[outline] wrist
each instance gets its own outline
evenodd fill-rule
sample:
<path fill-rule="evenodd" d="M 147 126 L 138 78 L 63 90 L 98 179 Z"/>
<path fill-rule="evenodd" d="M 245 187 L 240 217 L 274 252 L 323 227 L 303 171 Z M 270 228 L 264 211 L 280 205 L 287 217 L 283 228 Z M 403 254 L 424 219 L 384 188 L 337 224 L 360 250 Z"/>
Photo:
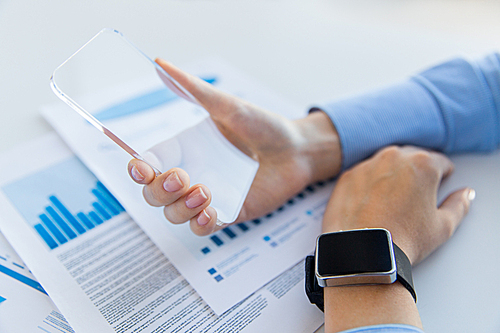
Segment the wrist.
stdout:
<path fill-rule="evenodd" d="M 309 170 L 309 183 L 330 178 L 339 174 L 341 170 L 342 158 L 340 142 L 337 131 L 327 114 L 322 112 L 312 112 L 307 117 L 294 121 L 298 128 L 301 135 L 301 140 L 298 146 L 298 153 L 305 160 Z"/>
<path fill-rule="evenodd" d="M 325 312 L 326 322 L 330 321 L 335 329 L 330 331 L 339 331 L 354 327 L 389 323 L 404 324 L 418 326 L 419 318 L 416 308 L 416 295 L 414 290 L 410 263 L 404 252 L 393 242 L 390 234 L 387 230 L 379 228 L 369 228 L 323 234 L 317 239 L 315 255 L 307 257 L 305 266 L 306 274 L 306 292 L 311 302 Z"/>
<path fill-rule="evenodd" d="M 397 282 L 386 285 L 375 285 L 330 287 L 324 288 L 325 316 L 325 332 L 337 332 L 358 327 L 373 325 L 388 324 L 403 324 L 410 325 L 422 328 L 420 317 L 415 302 L 404 286 Z"/>

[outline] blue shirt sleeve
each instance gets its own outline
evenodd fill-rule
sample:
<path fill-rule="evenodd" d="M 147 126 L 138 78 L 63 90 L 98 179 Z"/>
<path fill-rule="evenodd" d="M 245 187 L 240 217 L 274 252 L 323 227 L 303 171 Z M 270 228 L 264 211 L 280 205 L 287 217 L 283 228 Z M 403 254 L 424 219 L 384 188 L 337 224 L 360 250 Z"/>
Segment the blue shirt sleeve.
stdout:
<path fill-rule="evenodd" d="M 416 327 L 408 325 L 394 324 L 389 324 L 385 325 L 377 325 L 361 327 L 340 332 L 343 333 L 424 333 L 422 330 Z"/>
<path fill-rule="evenodd" d="M 380 90 L 318 106 L 312 110 L 321 109 L 329 115 L 339 134 L 343 156 L 343 170 L 369 156 L 382 147 L 393 144 L 403 145 L 409 144 L 449 153 L 480 151 L 484 152 L 495 150 L 500 143 L 500 54 L 494 53 L 476 61 L 470 61 L 460 58 L 449 61 L 427 70 L 403 82 Z"/>

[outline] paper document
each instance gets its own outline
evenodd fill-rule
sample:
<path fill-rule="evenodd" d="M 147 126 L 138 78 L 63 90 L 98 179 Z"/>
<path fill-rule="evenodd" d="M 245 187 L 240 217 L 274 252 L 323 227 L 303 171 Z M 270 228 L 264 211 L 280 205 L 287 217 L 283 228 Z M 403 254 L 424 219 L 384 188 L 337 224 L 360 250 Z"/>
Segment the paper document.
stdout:
<path fill-rule="evenodd" d="M 174 226 L 165 219 L 162 208 L 154 208 L 147 205 L 142 196 L 142 186 L 135 184 L 127 174 L 126 167 L 130 157 L 62 102 L 43 110 L 44 115 L 72 149 L 117 198 L 146 233 L 217 314 L 222 313 L 301 260 L 314 249 L 315 240 L 320 232 L 322 215 L 333 184 L 319 183 L 311 186 L 276 211 L 264 217 L 229 227 L 210 236 L 200 237 L 194 235 L 187 224 Z M 196 119 L 203 120 L 207 115 L 206 111 L 178 98 L 171 98 L 155 108 L 142 109 L 135 104 L 134 113 L 121 115 L 112 107 L 113 113 L 108 116 L 116 117 L 122 130 L 130 129 L 130 133 L 121 138 L 133 146 L 135 141 L 139 142 L 146 136 L 156 136 L 159 142 L 180 131 Z M 233 68 L 216 61 L 208 61 L 191 66 L 188 71 L 212 82 L 217 87 L 248 100 L 255 104 L 291 118 L 303 117 L 303 112 L 284 101 Z M 146 98 L 141 98 L 145 106 L 149 105 Z"/>
<path fill-rule="evenodd" d="M 45 291 L 31 273 L 27 267 L 7 241 L 4 236 L 0 233 L 0 332 L 5 333 L 30 332 L 49 333 L 72 333 L 74 332 L 65 319 L 47 295 Z"/>
<path fill-rule="evenodd" d="M 76 332 L 252 332 L 275 331 L 300 332 L 313 331 L 321 325 L 323 315 L 309 304 L 303 290 L 303 265 L 299 263 L 245 300 L 237 304 L 221 316 L 216 315 L 159 249 L 132 219 L 101 182 L 71 153 L 57 136 L 51 135 L 1 156 L 0 203 L 0 229 L 42 285 L 36 285 L 32 277 L 30 289 L 44 297 L 46 291 Z M 0 286 L 0 296 L 7 298 L 0 306 L 8 304 L 11 295 L 4 294 Z"/>

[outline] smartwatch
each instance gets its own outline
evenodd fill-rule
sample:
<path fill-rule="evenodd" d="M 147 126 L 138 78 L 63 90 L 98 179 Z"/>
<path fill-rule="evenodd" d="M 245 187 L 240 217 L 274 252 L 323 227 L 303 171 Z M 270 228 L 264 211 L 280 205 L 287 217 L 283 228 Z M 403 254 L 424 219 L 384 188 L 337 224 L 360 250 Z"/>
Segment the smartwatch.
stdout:
<path fill-rule="evenodd" d="M 416 302 L 416 294 L 413 286 L 411 264 L 404 252 L 393 242 L 390 232 L 385 229 L 380 228 L 376 229 L 361 229 L 321 234 L 317 239 L 315 255 L 306 257 L 306 293 L 311 303 L 316 304 L 323 312 L 323 288 L 339 286 L 389 284 L 393 283 L 397 280 L 409 291 Z"/>

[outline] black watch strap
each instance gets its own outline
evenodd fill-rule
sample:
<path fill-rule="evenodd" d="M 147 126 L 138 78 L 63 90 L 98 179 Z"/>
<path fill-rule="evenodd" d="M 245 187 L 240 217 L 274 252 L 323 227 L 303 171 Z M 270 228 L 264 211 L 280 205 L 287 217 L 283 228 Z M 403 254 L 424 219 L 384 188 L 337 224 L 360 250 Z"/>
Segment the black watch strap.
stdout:
<path fill-rule="evenodd" d="M 396 262 L 397 270 L 397 279 L 410 293 L 414 299 L 415 303 L 417 302 L 417 297 L 416 293 L 414 289 L 412 277 L 412 267 L 410 261 L 406 255 L 397 245 L 393 243 L 394 253 Z"/>
<path fill-rule="evenodd" d="M 307 256 L 305 260 L 305 287 L 306 295 L 308 296 L 310 303 L 315 304 L 320 310 L 324 312 L 324 295 L 323 288 L 318 285 L 315 273 L 315 256 Z"/>
<path fill-rule="evenodd" d="M 310 302 L 316 305 L 320 310 L 324 312 L 324 295 L 323 288 L 318 285 L 315 273 L 315 256 L 307 256 L 305 262 L 305 290 Z M 397 269 L 397 279 L 410 293 L 417 303 L 417 297 L 413 285 L 411 263 L 406 255 L 397 245 L 393 243 L 395 257 Z"/>

